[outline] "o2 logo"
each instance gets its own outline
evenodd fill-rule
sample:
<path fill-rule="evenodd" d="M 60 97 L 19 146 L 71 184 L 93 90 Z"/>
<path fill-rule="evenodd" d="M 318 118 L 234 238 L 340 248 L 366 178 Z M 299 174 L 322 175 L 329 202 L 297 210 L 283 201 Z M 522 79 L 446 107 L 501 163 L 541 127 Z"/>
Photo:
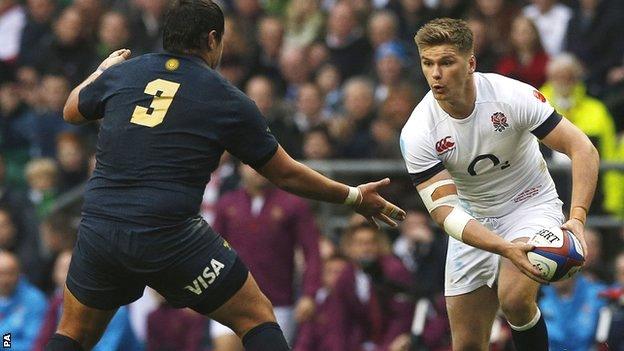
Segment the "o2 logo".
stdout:
<path fill-rule="evenodd" d="M 498 157 L 492 154 L 483 154 L 485 155 L 480 155 L 476 157 L 471 162 L 468 167 L 468 172 L 472 177 L 477 175 L 476 167 L 478 163 L 483 162 L 491 162 L 495 168 L 500 165 L 500 169 L 503 170 L 511 166 L 510 165 L 509 161 L 504 161 L 501 165 L 501 162 Z"/>

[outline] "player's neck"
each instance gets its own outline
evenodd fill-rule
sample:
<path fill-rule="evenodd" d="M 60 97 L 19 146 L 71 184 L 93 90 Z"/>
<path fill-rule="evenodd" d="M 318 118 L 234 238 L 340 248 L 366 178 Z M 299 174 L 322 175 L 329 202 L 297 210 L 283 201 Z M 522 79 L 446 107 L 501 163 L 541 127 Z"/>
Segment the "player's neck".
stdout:
<path fill-rule="evenodd" d="M 476 96 L 476 89 L 474 80 L 472 75 L 467 82 L 464 91 L 459 95 L 457 99 L 451 99 L 443 101 L 439 101 L 440 107 L 453 118 L 458 119 L 464 119 L 470 116 L 475 108 Z"/>

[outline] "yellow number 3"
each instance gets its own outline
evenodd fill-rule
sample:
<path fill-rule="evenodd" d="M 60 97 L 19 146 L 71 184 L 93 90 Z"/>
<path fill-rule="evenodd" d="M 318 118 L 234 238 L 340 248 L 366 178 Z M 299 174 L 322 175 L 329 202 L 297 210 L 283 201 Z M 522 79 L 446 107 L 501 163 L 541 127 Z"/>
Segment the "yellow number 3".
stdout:
<path fill-rule="evenodd" d="M 130 121 L 132 123 L 148 127 L 153 127 L 162 123 L 171 104 L 181 84 L 161 79 L 156 79 L 147 84 L 144 93 L 154 96 L 149 108 L 147 108 L 140 106 L 136 106 Z"/>

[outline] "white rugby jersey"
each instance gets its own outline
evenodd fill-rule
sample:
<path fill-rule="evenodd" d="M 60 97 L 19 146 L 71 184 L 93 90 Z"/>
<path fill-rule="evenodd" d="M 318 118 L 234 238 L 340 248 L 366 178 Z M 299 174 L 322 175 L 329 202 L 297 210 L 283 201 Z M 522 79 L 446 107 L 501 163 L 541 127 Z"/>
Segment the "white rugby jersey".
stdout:
<path fill-rule="evenodd" d="M 416 107 L 402 130 L 400 139 L 402 153 L 412 180 L 416 184 L 422 183 L 444 169 L 449 171 L 457 187 L 459 197 L 466 209 L 476 217 L 498 217 L 509 213 L 524 203 L 542 203 L 558 198 L 554 183 L 547 169 L 546 163 L 539 150 L 538 138 L 543 138 L 561 121 L 561 117 L 538 90 L 524 83 L 496 74 L 473 73 L 476 86 L 476 101 L 474 111 L 465 119 L 453 119 L 439 105 L 430 91 Z"/>

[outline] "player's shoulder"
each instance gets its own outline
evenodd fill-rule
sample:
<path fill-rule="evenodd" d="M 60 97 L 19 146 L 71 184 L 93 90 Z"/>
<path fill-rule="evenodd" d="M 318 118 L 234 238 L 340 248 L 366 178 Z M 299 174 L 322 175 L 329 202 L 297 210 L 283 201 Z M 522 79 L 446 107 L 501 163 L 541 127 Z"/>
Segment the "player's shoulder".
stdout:
<path fill-rule="evenodd" d="M 238 95 L 237 89 L 215 70 L 209 67 L 201 58 L 191 55 L 184 55 L 165 52 L 161 53 L 151 53 L 142 55 L 133 60 L 126 61 L 135 68 L 142 67 L 149 74 L 174 77 L 182 83 L 193 86 L 191 91 L 198 94 L 207 93 L 221 95 Z"/>
<path fill-rule="evenodd" d="M 429 91 L 417 105 L 413 110 L 401 131 L 401 139 L 412 139 L 416 136 L 428 135 L 437 125 L 447 117 L 436 101 L 431 91 Z"/>
<path fill-rule="evenodd" d="M 520 92 L 535 89 L 527 84 L 512 78 L 507 77 L 496 73 L 475 73 L 475 77 L 477 78 L 477 93 L 481 95 L 481 99 L 498 100 L 504 100 Z"/>
<path fill-rule="evenodd" d="M 495 102 L 507 104 L 513 106 L 519 103 L 545 101 L 544 96 L 534 87 L 526 83 L 495 73 L 475 73 L 477 82 L 477 93 L 479 102 Z"/>
<path fill-rule="evenodd" d="M 141 54 L 143 55 L 136 56 L 110 67 L 106 69 L 104 73 L 116 73 L 123 77 L 125 73 L 142 71 L 142 68 L 146 68 L 149 63 L 154 61 L 154 55 L 158 54 Z"/>

